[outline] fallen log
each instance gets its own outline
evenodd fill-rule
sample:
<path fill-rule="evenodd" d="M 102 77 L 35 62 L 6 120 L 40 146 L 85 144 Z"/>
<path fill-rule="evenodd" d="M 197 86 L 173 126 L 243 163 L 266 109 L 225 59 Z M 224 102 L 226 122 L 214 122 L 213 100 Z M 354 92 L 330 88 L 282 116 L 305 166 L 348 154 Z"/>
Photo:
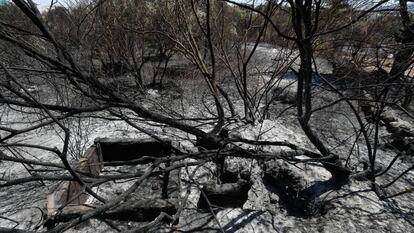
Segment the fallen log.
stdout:
<path fill-rule="evenodd" d="M 102 213 L 101 213 L 95 217 L 101 219 L 107 219 L 123 221 L 148 222 L 153 220 L 159 216 L 162 212 L 171 215 L 175 214 L 177 212 L 178 200 L 176 199 L 142 199 L 132 198 L 125 202 L 124 202 L 112 209 Z M 47 224 L 55 224 L 59 222 L 65 222 L 83 215 L 90 211 L 94 211 L 94 208 L 89 206 L 83 205 L 79 205 L 75 206 L 68 206 L 63 209 L 47 222 Z"/>

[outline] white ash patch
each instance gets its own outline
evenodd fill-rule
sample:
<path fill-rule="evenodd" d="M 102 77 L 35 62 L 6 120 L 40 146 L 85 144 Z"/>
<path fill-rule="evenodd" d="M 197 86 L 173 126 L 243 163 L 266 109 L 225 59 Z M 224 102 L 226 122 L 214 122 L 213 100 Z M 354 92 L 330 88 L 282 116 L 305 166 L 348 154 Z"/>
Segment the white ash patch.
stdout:
<path fill-rule="evenodd" d="M 205 185 L 215 181 L 214 177 L 216 173 L 216 167 L 214 163 L 209 162 L 199 166 L 190 166 L 180 169 L 180 173 L 181 195 L 180 194 L 181 199 L 185 209 L 197 209 L 197 207 L 201 193 L 201 188 Z M 196 162 L 196 160 L 191 159 L 187 159 L 186 162 Z"/>
<path fill-rule="evenodd" d="M 243 206 L 243 209 L 248 209 L 260 211 L 273 210 L 279 207 L 278 205 L 279 197 L 274 194 L 269 192 L 265 186 L 262 180 L 263 176 L 263 172 L 261 168 L 256 161 L 252 161 L 252 166 L 250 178 L 250 182 L 252 183 L 250 190 L 248 192 L 248 198 L 246 202 Z"/>

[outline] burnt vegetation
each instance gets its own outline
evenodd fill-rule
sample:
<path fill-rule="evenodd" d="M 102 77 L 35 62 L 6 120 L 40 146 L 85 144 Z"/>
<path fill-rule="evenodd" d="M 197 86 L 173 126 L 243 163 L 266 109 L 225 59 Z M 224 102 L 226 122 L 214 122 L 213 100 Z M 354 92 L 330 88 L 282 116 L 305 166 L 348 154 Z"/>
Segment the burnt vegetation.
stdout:
<path fill-rule="evenodd" d="M 382 205 L 383 214 L 403 217 L 402 227 L 414 227 L 412 208 L 413 195 L 414 129 L 413 82 L 414 24 L 410 1 L 280 0 L 246 1 L 224 0 L 110 0 L 53 1 L 40 9 L 33 0 L 13 0 L 0 6 L 0 232 L 38 232 L 91 231 L 99 225 L 98 231 L 136 232 L 235 231 L 253 223 L 253 229 L 263 222 L 283 219 L 328 219 L 344 210 L 350 219 L 364 211 L 345 201 L 360 195 L 370 195 L 365 207 Z M 309 232 L 321 230 L 309 223 L 298 230 Z M 243 216 L 226 215 L 227 210 L 240 210 Z M 365 228 L 360 221 L 358 231 Z M 256 220 L 267 213 L 265 220 Z M 373 224 L 379 220 L 370 216 Z M 280 230 L 272 223 L 274 231 Z"/>

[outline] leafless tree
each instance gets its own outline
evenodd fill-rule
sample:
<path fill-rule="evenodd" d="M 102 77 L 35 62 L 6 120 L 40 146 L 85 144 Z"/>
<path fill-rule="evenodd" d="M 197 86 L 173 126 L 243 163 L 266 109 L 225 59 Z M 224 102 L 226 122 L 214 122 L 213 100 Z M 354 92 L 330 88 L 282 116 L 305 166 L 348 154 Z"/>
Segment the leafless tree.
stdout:
<path fill-rule="evenodd" d="M 384 0 L 358 11 L 355 16 L 346 21 L 339 20 L 330 26 L 322 18 L 322 13 L 340 4 L 335 1 L 308 0 L 267 1 L 262 6 L 250 5 L 230 0 L 217 1 L 211 0 L 201 1 L 163 0 L 158 3 L 149 0 L 129 1 L 88 1 L 75 5 L 72 9 L 56 7 L 45 16 L 40 13 L 33 1 L 13 0 L 13 10 L 20 13 L 13 22 L 7 15 L 0 19 L 1 60 L 0 97 L 1 117 L 14 124 L 0 126 L 0 160 L 24 164 L 29 175 L 17 178 L 1 179 L 0 188 L 12 187 L 32 182 L 48 185 L 55 181 L 71 181 L 101 203 L 97 207 L 59 216 L 66 221 L 55 225 L 59 220 L 50 225 L 50 232 L 62 232 L 92 218 L 99 219 L 118 231 L 118 227 L 107 220 L 111 213 L 129 210 L 134 207 L 121 205 L 131 199 L 130 195 L 155 176 L 163 176 L 163 199 L 154 205 L 167 205 L 165 201 L 168 197 L 168 178 L 173 172 L 190 166 L 201 167 L 212 161 L 219 162 L 222 170 L 225 157 L 252 158 L 262 162 L 276 159 L 294 163 L 319 163 L 332 174 L 336 189 L 348 183 L 350 179 L 366 177 L 381 200 L 412 192 L 410 188 L 397 193 L 388 193 L 386 189 L 414 168 L 409 168 L 387 184 L 380 184 L 376 178 L 387 173 L 401 155 L 408 152 L 403 148 L 385 168 L 377 168 L 380 124 L 384 123 L 391 127 L 383 113 L 385 108 L 391 106 L 387 85 L 401 79 L 411 64 L 413 50 L 409 47 L 413 39 L 406 1 L 400 1 L 401 7 L 400 13 L 404 27 L 403 36 L 387 78 L 380 84 L 381 94 L 373 96 L 350 96 L 327 76 L 319 72 L 316 57 L 318 42 L 337 32 L 348 29 L 388 1 Z M 171 151 L 171 155 L 163 157 L 145 156 L 133 161 L 114 161 L 116 165 L 145 164 L 142 171 L 96 177 L 74 166 L 71 154 L 87 149 L 81 145 L 90 140 L 85 133 L 88 121 L 124 122 L 139 133 L 146 134 Z M 264 100 L 272 93 L 276 80 L 290 70 L 296 77 L 295 113 L 300 127 L 314 148 L 308 149 L 290 142 L 253 140 L 233 134 L 229 126 L 234 120 L 246 124 L 260 124 L 273 102 Z M 162 80 L 173 56 L 185 56 L 195 68 L 199 77 L 203 78 L 214 107 L 207 106 L 210 116 L 195 118 L 156 103 L 145 94 L 147 84 Z M 354 145 L 361 142 L 366 147 L 368 164 L 364 171 L 356 171 L 347 165 L 349 160 L 333 152 L 333 146 L 321 136 L 312 121 L 316 113 L 345 102 L 356 120 Z M 260 43 L 274 34 L 276 40 L 294 45 L 299 57 L 292 59 L 293 49 L 283 62 L 273 67 L 271 78 L 255 89 L 249 81 L 253 57 Z M 133 179 L 134 183 L 123 193 L 108 200 L 100 196 L 92 187 L 111 181 Z M 20 136 L 33 135 L 50 128 L 62 141 L 58 147 L 49 147 L 41 144 L 19 142 Z M 160 137 L 154 130 L 167 128 L 172 132 L 172 140 L 186 137 L 200 150 L 190 152 Z M 320 78 L 324 88 L 337 95 L 338 99 L 324 105 L 316 105 L 315 76 Z M 229 7 L 241 8 L 247 12 L 245 28 L 231 27 L 222 20 L 235 10 Z M 26 148 L 53 154 L 60 162 L 43 161 L 23 155 Z M 166 219 L 175 222 L 179 213 L 175 217 L 162 213 L 147 225 L 131 230 L 135 232 L 145 231 Z M 229 78 L 232 87 L 237 89 L 237 95 L 231 95 L 219 82 Z M 264 152 L 257 148 L 261 146 L 284 147 L 290 150 L 281 152 Z M 133 72 L 135 85 L 121 83 L 121 77 Z M 279 22 L 275 12 L 285 12 L 289 21 Z M 402 108 L 409 105 L 412 94 L 408 87 Z M 361 111 L 357 101 L 368 103 L 368 111 Z M 223 192 L 224 186 L 218 182 L 213 192 Z M 38 93 L 36 85 L 41 85 L 47 94 Z M 243 181 L 231 188 L 237 191 L 243 187 Z M 238 113 L 236 101 L 241 101 L 243 110 Z M 374 115 L 371 125 L 366 119 L 368 114 Z M 15 229 L 0 229 L 0 231 L 19 232 Z M 249 145 L 257 146 L 255 150 L 246 149 Z M 299 64 L 298 70 L 293 64 L 296 60 Z M 46 219 L 41 223 L 50 223 L 52 219 Z M 349 157 L 354 156 L 352 147 Z M 299 159 L 303 154 L 309 158 Z M 20 25 L 19 20 L 28 22 Z M 241 120 L 236 115 L 244 116 Z"/>

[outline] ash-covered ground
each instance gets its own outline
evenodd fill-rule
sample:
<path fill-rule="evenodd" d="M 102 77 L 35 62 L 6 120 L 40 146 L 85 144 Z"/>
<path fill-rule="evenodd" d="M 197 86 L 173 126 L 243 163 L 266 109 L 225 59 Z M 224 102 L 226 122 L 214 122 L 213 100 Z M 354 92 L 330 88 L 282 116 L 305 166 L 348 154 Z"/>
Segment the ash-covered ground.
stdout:
<path fill-rule="evenodd" d="M 241 176 L 249 183 L 248 188 L 228 199 L 216 198 L 217 208 L 211 209 L 201 205 L 199 200 L 204 198 L 203 187 L 226 182 L 215 177 L 217 166 L 211 162 L 198 166 L 188 166 L 177 171 L 174 194 L 180 201 L 178 221 L 151 229 L 157 232 L 414 232 L 414 194 L 410 193 L 381 201 L 373 191 L 369 179 L 352 179 L 342 187 L 335 186 L 331 180 L 331 175 L 317 162 L 289 162 L 279 159 L 263 162 L 253 159 L 227 157 L 225 161 L 225 171 L 233 175 L 232 179 L 238 180 Z M 254 125 L 247 125 L 237 122 L 226 124 L 230 137 L 241 137 L 253 140 L 276 141 L 286 141 L 310 150 L 315 150 L 297 123 L 295 108 L 290 107 L 296 88 L 294 79 L 287 78 L 277 81 L 273 89 L 280 92 L 280 98 L 270 104 L 268 117 Z M 359 133 L 355 131 L 356 120 L 347 103 L 339 103 L 315 113 L 311 122 L 321 139 L 355 172 L 362 171 L 367 159 L 367 152 L 362 138 L 356 139 Z M 0 188 L 0 226 L 19 229 L 46 230 L 42 225 L 46 212 L 46 196 L 57 186 L 56 182 L 44 181 Z M 204 117 L 208 115 L 199 97 L 206 94 L 199 92 L 202 81 L 183 77 L 169 80 L 182 89 L 148 90 L 144 101 L 147 106 L 162 111 L 179 110 L 187 117 Z M 78 158 L 93 142 L 96 137 L 123 138 L 145 138 L 149 137 L 122 121 L 105 119 L 106 113 L 102 111 L 101 118 L 75 120 L 66 123 L 81 127 L 77 135 L 73 135 L 73 140 L 78 140 L 80 146 L 71 148 L 72 152 L 71 162 L 75 165 Z M 138 125 L 155 133 L 160 137 L 171 140 L 174 146 L 190 151 L 197 151 L 194 137 L 168 127 L 136 121 Z M 58 127 L 47 127 L 30 134 L 23 134 L 12 140 L 57 148 L 63 144 Z M 385 125 L 379 128 L 379 145 L 377 149 L 377 166 L 385 169 L 398 152 L 388 145 L 392 139 L 392 134 Z M 1 180 L 10 180 L 27 176 L 33 167 L 25 167 L 18 163 L 2 161 L 0 165 Z M 413 165 L 413 154 L 408 154 L 398 159 L 389 172 L 377 178 L 378 183 L 385 184 Z M 99 194 L 109 198 L 122 194 L 134 180 L 126 180 L 118 183 L 107 183 L 94 189 Z M 12 124 L 24 126 L 38 119 L 23 117 L 27 114 L 9 109 L 2 112 L 1 126 Z M 115 232 L 113 228 L 97 220 L 90 220 L 67 232 Z M 336 94 L 315 84 L 314 107 L 322 106 L 339 98 Z M 40 161 L 61 162 L 54 154 L 35 149 L 27 149 L 18 156 Z M 409 115 L 397 109 L 387 109 L 397 120 L 393 125 L 414 131 L 414 121 Z M 395 193 L 413 187 L 414 172 L 410 171 L 386 190 L 390 193 Z M 266 59 L 281 51 L 263 46 L 257 52 L 257 64 L 264 64 L 268 67 L 273 61 Z M 279 154 L 290 149 L 278 146 L 256 146 L 240 144 L 240 146 L 265 153 Z M 143 184 L 137 198 L 152 198 L 151 192 L 158 189 L 147 182 Z M 106 173 L 125 173 L 138 168 L 132 166 L 107 169 Z M 270 79 L 265 74 L 257 71 L 252 82 L 260 83 Z M 123 231 L 144 223 L 116 222 Z M 328 73 L 331 69 L 324 59 L 320 59 L 320 66 Z M 244 108 L 240 102 L 235 101 L 237 110 Z M 223 81 L 224 85 L 230 92 L 235 90 Z M 92 197 L 87 203 L 93 205 L 97 203 Z M 44 174 L 53 175 L 55 171 L 45 171 Z M 310 158 L 300 155 L 297 160 Z M 199 126 L 207 131 L 209 126 Z M 257 65 L 256 70 L 265 69 Z"/>

